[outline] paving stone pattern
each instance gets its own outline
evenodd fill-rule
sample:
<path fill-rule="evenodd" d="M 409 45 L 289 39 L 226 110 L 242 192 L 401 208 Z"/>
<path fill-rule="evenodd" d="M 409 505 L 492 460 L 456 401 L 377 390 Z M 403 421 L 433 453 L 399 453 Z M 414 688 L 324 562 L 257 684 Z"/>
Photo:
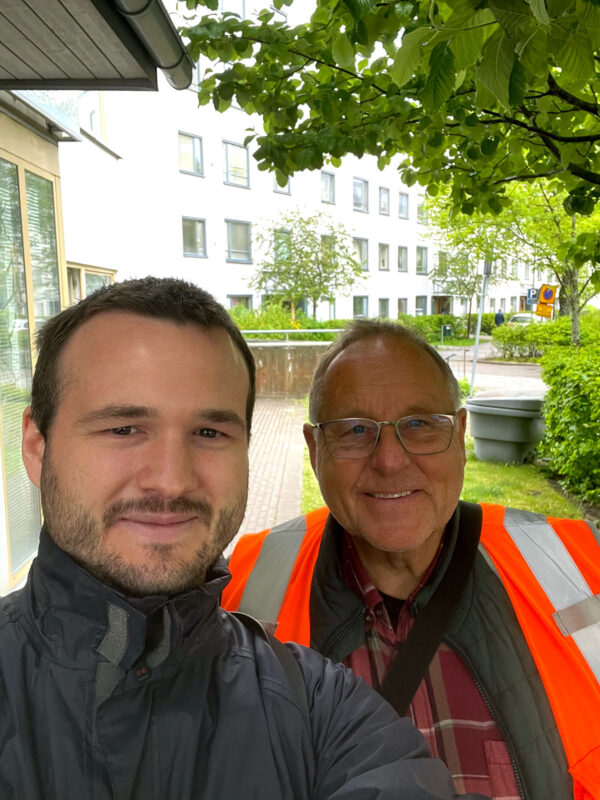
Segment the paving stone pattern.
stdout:
<path fill-rule="evenodd" d="M 305 445 L 302 429 L 306 413 L 305 406 L 301 401 L 282 398 L 258 397 L 256 401 L 249 455 L 250 466 L 249 499 L 246 514 L 239 533 L 256 532 L 296 516 L 300 513 L 303 456 Z"/>

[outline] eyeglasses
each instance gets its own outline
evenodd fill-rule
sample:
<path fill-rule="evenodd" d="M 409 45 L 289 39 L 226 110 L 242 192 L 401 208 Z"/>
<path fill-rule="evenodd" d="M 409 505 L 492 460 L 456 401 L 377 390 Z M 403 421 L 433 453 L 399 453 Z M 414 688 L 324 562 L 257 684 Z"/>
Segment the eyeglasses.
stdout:
<path fill-rule="evenodd" d="M 406 452 L 415 455 L 431 455 L 441 453 L 448 449 L 451 443 L 456 415 L 456 412 L 451 414 L 420 414 L 403 417 L 395 421 L 377 421 L 360 418 L 347 418 L 318 423 L 313 426 L 322 432 L 328 454 L 335 458 L 346 459 L 363 458 L 373 453 L 379 440 L 383 426 L 390 425 L 394 427 L 398 439 Z"/>

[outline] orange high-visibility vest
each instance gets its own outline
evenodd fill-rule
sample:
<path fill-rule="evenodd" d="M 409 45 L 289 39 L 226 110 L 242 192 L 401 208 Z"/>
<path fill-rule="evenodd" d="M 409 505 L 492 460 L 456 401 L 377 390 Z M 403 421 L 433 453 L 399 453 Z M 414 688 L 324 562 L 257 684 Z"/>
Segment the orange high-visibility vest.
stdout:
<path fill-rule="evenodd" d="M 480 546 L 484 548 L 494 565 L 510 600 L 543 682 L 565 750 L 574 784 L 574 800 L 600 800 L 600 546 L 593 528 L 583 521 L 551 518 L 489 504 L 481 504 L 483 515 Z M 223 595 L 223 606 L 230 610 L 240 609 L 260 618 L 278 622 L 276 634 L 282 641 L 293 640 L 308 646 L 310 642 L 309 604 L 311 581 L 328 512 L 328 508 L 321 508 L 282 526 L 241 537 L 229 564 L 233 579 Z M 270 550 L 270 533 L 281 535 L 282 544 Z M 260 613 L 266 606 L 271 614 Z"/>

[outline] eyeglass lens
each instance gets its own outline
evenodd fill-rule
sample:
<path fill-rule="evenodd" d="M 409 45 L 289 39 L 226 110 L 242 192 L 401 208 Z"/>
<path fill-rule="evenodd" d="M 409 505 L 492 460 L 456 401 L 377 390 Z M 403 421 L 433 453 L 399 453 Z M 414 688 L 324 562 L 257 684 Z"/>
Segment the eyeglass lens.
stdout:
<path fill-rule="evenodd" d="M 406 451 L 412 454 L 426 455 L 441 452 L 448 448 L 451 440 L 453 427 L 452 417 L 432 414 L 425 414 L 401 418 L 393 424 Z M 331 421 L 321 424 L 330 454 L 342 458 L 356 458 L 368 455 L 372 452 L 378 439 L 380 424 L 368 419 L 355 418 Z"/>

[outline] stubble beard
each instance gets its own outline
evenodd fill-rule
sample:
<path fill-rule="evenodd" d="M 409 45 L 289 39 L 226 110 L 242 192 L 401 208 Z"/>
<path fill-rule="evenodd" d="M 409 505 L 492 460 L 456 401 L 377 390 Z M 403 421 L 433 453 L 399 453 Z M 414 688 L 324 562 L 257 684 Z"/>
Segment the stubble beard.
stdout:
<path fill-rule="evenodd" d="M 40 487 L 46 529 L 54 542 L 88 572 L 103 583 L 128 595 L 139 597 L 154 594 L 174 595 L 197 588 L 204 583 L 207 572 L 238 531 L 244 516 L 247 499 L 247 483 L 228 506 L 221 509 L 216 517 L 211 506 L 203 501 L 192 501 L 183 497 L 167 502 L 155 497 L 118 501 L 106 509 L 101 520 L 95 518 L 85 510 L 74 493 L 60 487 L 56 473 L 46 452 L 42 464 Z M 136 511 L 146 513 L 194 513 L 211 532 L 199 545 L 192 558 L 184 559 L 177 557 L 177 544 L 149 543 L 144 546 L 144 558 L 135 563 L 128 561 L 119 553 L 106 547 L 107 531 L 120 515 L 128 511 Z"/>

